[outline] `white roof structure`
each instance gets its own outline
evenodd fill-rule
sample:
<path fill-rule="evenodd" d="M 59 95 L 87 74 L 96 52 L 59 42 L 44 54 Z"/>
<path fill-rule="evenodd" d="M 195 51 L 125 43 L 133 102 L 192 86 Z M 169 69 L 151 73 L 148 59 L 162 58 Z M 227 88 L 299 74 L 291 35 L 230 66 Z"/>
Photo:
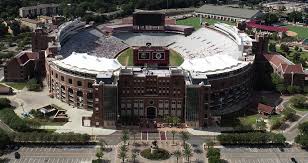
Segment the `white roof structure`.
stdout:
<path fill-rule="evenodd" d="M 56 60 L 52 62 L 58 66 L 69 70 L 93 74 L 98 74 L 104 72 L 113 72 L 118 70 L 121 68 L 121 64 L 115 59 L 111 59 L 93 56 L 89 55 L 86 53 L 79 53 L 73 52 L 70 56 L 62 60 Z"/>
<path fill-rule="evenodd" d="M 248 64 L 247 62 L 239 61 L 235 59 L 230 56 L 226 55 L 219 55 L 215 56 L 209 56 L 204 58 L 200 58 L 185 60 L 183 63 L 180 67 L 191 72 L 206 73 L 207 75 L 212 74 L 216 74 L 225 72 L 238 69 L 243 67 L 247 65 Z"/>
<path fill-rule="evenodd" d="M 244 33 L 240 33 L 236 27 L 225 24 L 219 23 L 214 25 L 214 27 L 208 28 L 201 28 L 188 37 L 183 37 L 169 47 L 181 54 L 184 58 L 185 61 L 183 63 L 180 67 L 192 73 L 198 72 L 208 74 L 215 74 L 222 73 L 235 70 L 248 65 L 249 62 L 245 61 L 241 61 L 244 56 L 245 58 L 244 48 L 251 47 L 253 41 L 248 35 Z"/>

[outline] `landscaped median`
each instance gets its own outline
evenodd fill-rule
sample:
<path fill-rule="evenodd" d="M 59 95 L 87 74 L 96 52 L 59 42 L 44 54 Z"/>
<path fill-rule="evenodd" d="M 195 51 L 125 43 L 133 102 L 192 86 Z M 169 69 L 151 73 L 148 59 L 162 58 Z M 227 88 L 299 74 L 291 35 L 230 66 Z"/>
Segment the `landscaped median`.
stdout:
<path fill-rule="evenodd" d="M 60 144 L 58 145 L 67 144 L 91 144 L 95 143 L 90 140 L 90 136 L 86 134 L 68 133 L 56 133 L 41 129 L 33 128 L 31 124 L 27 121 L 18 117 L 14 111 L 14 108 L 9 104 L 9 100 L 5 98 L 0 98 L 0 120 L 8 126 L 15 131 L 15 132 L 8 134 L 11 142 L 12 142 L 20 144 Z M 3 130 L 3 132 L 0 132 L 0 139 L 5 138 L 6 138 L 6 134 Z M 1 144 L 1 139 L 0 142 Z"/>
<path fill-rule="evenodd" d="M 247 133 L 225 133 L 217 136 L 217 138 L 223 146 L 224 145 L 250 145 L 254 144 L 254 145 L 273 144 L 280 144 L 280 145 L 285 143 L 286 139 L 282 134 L 279 134 L 267 132 L 249 132 Z"/>

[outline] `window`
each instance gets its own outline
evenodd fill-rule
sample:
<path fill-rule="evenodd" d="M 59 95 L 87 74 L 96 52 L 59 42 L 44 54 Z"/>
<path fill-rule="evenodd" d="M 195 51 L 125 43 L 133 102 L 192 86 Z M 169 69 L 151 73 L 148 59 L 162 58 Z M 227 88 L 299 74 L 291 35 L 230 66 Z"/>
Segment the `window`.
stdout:
<path fill-rule="evenodd" d="M 77 86 L 82 86 L 82 82 L 80 81 L 78 81 L 77 84 Z"/>
<path fill-rule="evenodd" d="M 68 79 L 69 84 L 72 84 L 72 79 Z"/>
<path fill-rule="evenodd" d="M 58 74 L 56 74 L 56 78 L 58 78 Z"/>
<path fill-rule="evenodd" d="M 93 84 L 94 83 L 88 82 L 88 88 L 93 88 Z"/>
<path fill-rule="evenodd" d="M 61 77 L 61 81 L 64 81 L 64 77 L 62 75 Z"/>

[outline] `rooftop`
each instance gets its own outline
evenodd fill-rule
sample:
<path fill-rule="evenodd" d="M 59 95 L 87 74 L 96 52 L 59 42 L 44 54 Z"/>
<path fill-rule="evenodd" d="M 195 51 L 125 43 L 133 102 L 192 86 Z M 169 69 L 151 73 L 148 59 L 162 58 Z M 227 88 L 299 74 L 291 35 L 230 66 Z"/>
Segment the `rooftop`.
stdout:
<path fill-rule="evenodd" d="M 120 69 L 121 67 L 120 63 L 115 59 L 111 59 L 99 57 L 92 56 L 87 54 L 88 53 L 79 53 L 73 52 L 70 56 L 62 60 L 57 60 L 53 61 L 56 65 L 69 70 L 87 73 L 92 74 L 99 74 L 102 72 L 112 72 Z"/>
<path fill-rule="evenodd" d="M 276 66 L 274 67 L 281 68 L 282 72 L 287 73 L 304 73 L 304 72 L 303 68 L 301 64 L 295 64 L 283 56 L 279 54 L 264 54 L 265 58 L 272 64 Z"/>
<path fill-rule="evenodd" d="M 212 5 L 204 5 L 195 11 L 198 13 L 203 13 L 216 15 L 227 16 L 238 18 L 250 19 L 255 17 L 262 13 L 258 10 L 248 9 L 229 7 L 231 6 Z"/>

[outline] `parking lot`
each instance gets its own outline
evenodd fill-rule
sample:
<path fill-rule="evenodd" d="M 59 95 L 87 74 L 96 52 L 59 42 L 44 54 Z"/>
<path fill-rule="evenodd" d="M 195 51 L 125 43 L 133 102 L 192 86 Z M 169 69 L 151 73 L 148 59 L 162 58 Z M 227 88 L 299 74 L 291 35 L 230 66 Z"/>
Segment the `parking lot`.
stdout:
<path fill-rule="evenodd" d="M 94 159 L 96 159 L 96 155 L 95 157 L 96 151 L 95 146 L 82 146 L 82 148 L 77 146 L 64 146 L 44 147 L 40 147 L 36 146 L 38 147 L 22 147 L 18 150 L 16 151 L 20 153 L 20 159 L 15 159 L 14 156 L 15 151 L 1 158 L 8 158 L 9 162 L 16 163 L 89 163 Z M 114 146 L 109 146 L 114 149 L 110 152 L 105 152 L 104 154 L 104 158 L 108 158 L 109 159 L 111 163 L 115 158 L 115 153 Z"/>
<path fill-rule="evenodd" d="M 245 148 L 237 147 L 233 148 L 227 147 L 229 148 L 225 148 L 221 149 L 221 153 L 222 159 L 226 160 L 229 163 L 291 163 L 291 158 L 294 157 L 297 161 L 299 163 L 307 163 L 308 161 L 308 152 L 298 148 L 248 148 L 250 147 Z"/>

